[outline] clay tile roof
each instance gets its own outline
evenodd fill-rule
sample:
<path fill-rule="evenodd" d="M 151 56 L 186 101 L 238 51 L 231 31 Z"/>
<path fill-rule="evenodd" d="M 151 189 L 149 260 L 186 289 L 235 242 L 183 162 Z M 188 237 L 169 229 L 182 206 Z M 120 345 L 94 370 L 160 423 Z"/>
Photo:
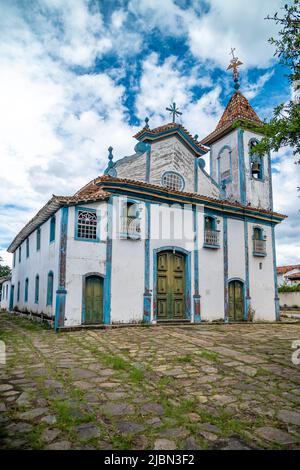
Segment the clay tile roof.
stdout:
<path fill-rule="evenodd" d="M 255 112 L 246 98 L 239 92 L 235 92 L 232 96 L 225 109 L 216 127 L 217 128 L 200 142 L 206 145 L 211 143 L 224 133 L 231 129 L 233 123 L 239 120 L 242 120 L 250 122 L 260 126 L 263 124 L 262 122 Z"/>
<path fill-rule="evenodd" d="M 299 269 L 300 271 L 300 264 L 296 264 L 298 265 L 292 265 L 280 266 L 276 268 L 277 270 L 277 274 L 284 274 L 294 269 Z"/>
<path fill-rule="evenodd" d="M 189 138 L 201 151 L 206 153 L 209 150 L 203 146 L 199 141 L 195 139 L 185 127 L 180 124 L 176 123 L 168 123 L 166 124 L 152 129 L 148 128 L 144 128 L 139 131 L 133 137 L 137 139 L 138 139 L 145 133 L 154 135 L 159 134 L 165 131 L 176 129 L 183 131 Z"/>

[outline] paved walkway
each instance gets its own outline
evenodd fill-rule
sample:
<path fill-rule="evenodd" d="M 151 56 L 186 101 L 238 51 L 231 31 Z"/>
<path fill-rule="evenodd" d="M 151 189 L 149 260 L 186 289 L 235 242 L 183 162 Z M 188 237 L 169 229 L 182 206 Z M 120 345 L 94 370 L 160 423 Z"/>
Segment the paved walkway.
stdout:
<path fill-rule="evenodd" d="M 193 449 L 300 448 L 300 366 L 292 363 L 292 341 L 300 339 L 300 324 L 171 326 L 138 328 L 134 327 L 92 331 L 88 330 L 57 334 L 25 319 L 0 314 L 0 339 L 6 342 L 7 364 L 0 367 L 0 448 L 56 449 Z"/>

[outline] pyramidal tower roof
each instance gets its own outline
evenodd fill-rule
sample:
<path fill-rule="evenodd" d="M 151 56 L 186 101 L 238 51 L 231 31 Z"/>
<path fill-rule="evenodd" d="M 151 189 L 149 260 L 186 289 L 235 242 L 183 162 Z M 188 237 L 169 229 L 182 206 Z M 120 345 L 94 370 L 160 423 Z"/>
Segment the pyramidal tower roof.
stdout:
<path fill-rule="evenodd" d="M 202 140 L 201 143 L 205 145 L 209 145 L 232 130 L 233 124 L 240 120 L 245 122 L 245 124 L 250 123 L 260 126 L 263 124 L 262 122 L 248 101 L 240 91 L 236 91 L 232 96 L 227 105 L 217 125 L 215 130 Z"/>

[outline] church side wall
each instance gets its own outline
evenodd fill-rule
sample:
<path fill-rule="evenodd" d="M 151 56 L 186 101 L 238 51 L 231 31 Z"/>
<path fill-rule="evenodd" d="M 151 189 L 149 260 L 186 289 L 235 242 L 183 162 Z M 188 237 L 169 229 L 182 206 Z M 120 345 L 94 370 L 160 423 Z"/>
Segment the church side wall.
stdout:
<path fill-rule="evenodd" d="M 145 181 L 146 177 L 146 153 L 131 157 L 125 157 L 123 161 L 119 161 L 115 168 L 117 172 L 117 178 L 125 178 L 132 179 L 140 181 Z"/>
<path fill-rule="evenodd" d="M 68 224 L 67 256 L 66 271 L 66 289 L 65 326 L 78 325 L 82 323 L 83 282 L 86 274 L 96 273 L 105 276 L 106 256 L 107 213 L 107 202 L 100 202 L 89 204 L 81 203 L 79 207 L 96 209 L 99 221 L 99 235 L 100 241 L 84 241 L 75 239 L 75 207 L 69 207 Z"/>
<path fill-rule="evenodd" d="M 55 214 L 56 219 L 55 232 L 55 240 L 50 243 L 50 219 L 40 225 L 41 237 L 40 250 L 36 249 L 36 244 L 37 230 L 29 235 L 29 258 L 26 257 L 26 239 L 21 245 L 21 261 L 19 264 L 19 247 L 16 251 L 16 255 L 15 266 L 12 270 L 12 278 L 11 283 L 14 287 L 14 300 L 13 305 L 15 309 L 22 311 L 28 311 L 50 315 L 55 315 L 55 293 L 58 280 L 59 254 L 60 226 L 61 214 L 59 210 Z M 47 305 L 47 296 L 48 274 L 52 270 L 54 277 L 54 282 L 53 305 Z M 39 301 L 35 304 L 35 280 L 37 274 L 39 277 Z M 25 303 L 25 281 L 27 277 L 29 282 L 28 295 L 28 301 Z M 18 282 L 20 282 L 20 297 L 19 301 L 17 300 Z"/>
<path fill-rule="evenodd" d="M 252 243 L 253 227 L 258 226 L 250 221 L 248 224 L 249 266 L 249 273 L 250 295 L 251 299 L 250 304 L 252 309 L 254 310 L 255 320 L 264 320 L 275 321 L 276 317 L 275 312 L 275 308 L 274 265 L 272 243 L 272 236 L 271 227 L 268 225 L 260 225 L 263 227 L 266 238 L 266 251 L 267 255 L 265 257 L 253 256 Z"/>

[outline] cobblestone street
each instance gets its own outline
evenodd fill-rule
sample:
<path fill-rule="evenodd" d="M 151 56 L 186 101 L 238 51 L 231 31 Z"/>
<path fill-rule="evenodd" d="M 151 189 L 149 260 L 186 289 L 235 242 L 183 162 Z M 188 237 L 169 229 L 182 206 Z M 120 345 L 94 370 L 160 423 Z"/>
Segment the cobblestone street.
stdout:
<path fill-rule="evenodd" d="M 0 449 L 246 449 L 250 448 L 289 449 L 300 449 L 300 366 L 292 363 L 292 342 L 300 339 L 300 324 L 250 324 L 111 328 L 106 330 L 81 330 L 57 334 L 35 323 L 1 313 L 0 318 L 0 339 L 5 342 L 7 355 L 6 365 L 0 365 Z"/>

